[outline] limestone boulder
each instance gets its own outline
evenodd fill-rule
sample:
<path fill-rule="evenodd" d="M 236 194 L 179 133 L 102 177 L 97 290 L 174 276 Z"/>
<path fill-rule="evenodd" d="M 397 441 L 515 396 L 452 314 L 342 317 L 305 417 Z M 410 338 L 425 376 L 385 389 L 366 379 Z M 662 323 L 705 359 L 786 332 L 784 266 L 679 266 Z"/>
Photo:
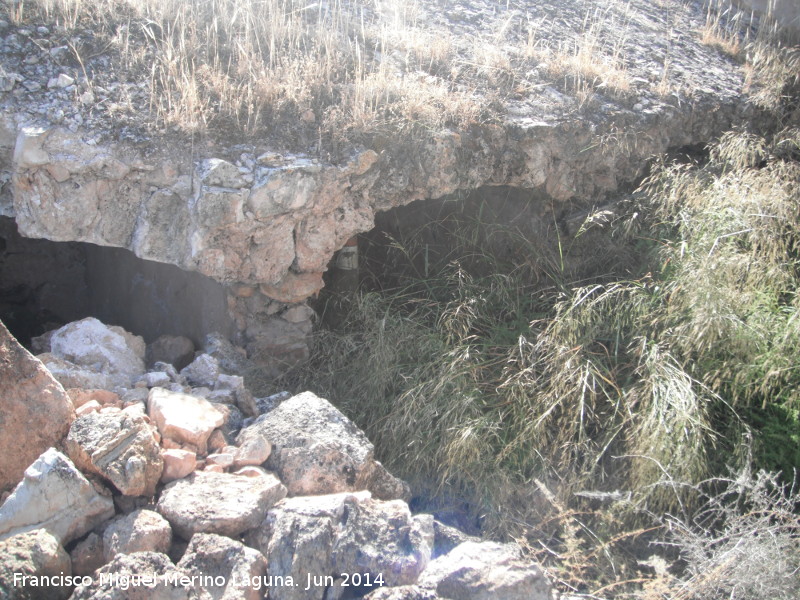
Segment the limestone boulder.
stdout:
<path fill-rule="evenodd" d="M 110 497 L 99 494 L 93 485 L 79 472 L 68 458 L 51 447 L 43 453 L 24 473 L 24 477 L 0 508 L 0 539 L 39 528 L 47 529 L 63 546 L 88 532 L 114 515 L 114 506 Z"/>
<path fill-rule="evenodd" d="M 218 378 L 222 372 L 219 364 L 216 358 L 204 353 L 199 355 L 189 364 L 179 372 L 186 380 L 191 385 L 195 387 L 204 387 L 213 388 Z"/>
<path fill-rule="evenodd" d="M 75 416 L 71 401 L 61 385 L 57 382 L 40 361 L 27 352 L 0 322 L 0 491 L 10 489 L 21 480 L 26 469 L 42 452 L 59 443 L 64 439 Z"/>
<path fill-rule="evenodd" d="M 54 332 L 50 339 L 51 354 L 59 358 L 75 365 L 81 369 L 106 375 L 112 387 L 128 388 L 145 372 L 144 358 L 145 346 L 142 338 L 131 334 L 119 327 L 107 326 L 93 317 L 88 318 L 68 324 Z"/>
<path fill-rule="evenodd" d="M 259 550 L 267 558 L 269 575 L 291 578 L 294 582 L 305 581 L 308 573 L 321 574 L 333 573 L 333 550 L 338 528 L 345 518 L 345 502 L 352 498 L 368 500 L 369 492 L 355 492 L 308 497 L 304 496 L 286 498 L 270 509 L 261 525 L 245 534 L 245 543 Z M 306 591 L 304 587 L 282 586 L 273 588 L 270 592 L 271 600 L 323 600 L 326 590 L 320 586 L 315 586 Z"/>
<path fill-rule="evenodd" d="M 65 444 L 68 455 L 80 470 L 99 475 L 114 485 L 122 494 L 132 496 L 152 496 L 163 471 L 163 462 L 159 445 L 145 417 L 121 412 L 114 414 L 92 413 L 79 417 L 72 425 Z"/>
<path fill-rule="evenodd" d="M 217 332 L 212 332 L 206 336 L 204 344 L 204 352 L 214 358 L 217 362 L 222 372 L 229 375 L 242 375 L 250 366 L 245 350 L 232 344 L 225 336 Z"/>
<path fill-rule="evenodd" d="M 162 437 L 171 439 L 182 444 L 190 444 L 198 449 L 201 454 L 205 454 L 207 441 L 213 430 L 224 423 L 224 414 L 211 403 L 204 399 L 178 392 L 174 392 L 161 388 L 151 388 L 147 403 L 148 415 L 156 425 Z"/>
<path fill-rule="evenodd" d="M 193 536 L 184 554 L 177 566 L 192 576 L 217 578 L 225 585 L 217 586 L 207 586 L 206 589 L 214 600 L 262 600 L 264 596 L 264 580 L 267 573 L 267 562 L 261 553 L 229 538 L 213 534 L 198 533 Z"/>
<path fill-rule="evenodd" d="M 431 590 L 414 585 L 409 586 L 387 587 L 382 587 L 371 592 L 364 597 L 367 600 L 439 600 L 439 596 Z"/>
<path fill-rule="evenodd" d="M 154 552 L 139 552 L 131 554 L 120 554 L 113 560 L 95 572 L 90 584 L 77 586 L 70 600 L 209 600 L 209 596 L 202 589 L 192 585 L 181 585 L 181 578 L 188 577 L 187 573 L 175 566 L 165 554 Z"/>
<path fill-rule="evenodd" d="M 197 465 L 196 453 L 190 451 L 179 449 L 163 449 L 161 454 L 164 464 L 164 468 L 161 477 L 161 483 L 168 483 L 185 477 L 194 471 Z"/>
<path fill-rule="evenodd" d="M 106 562 L 113 560 L 116 555 L 147 551 L 167 553 L 171 545 L 172 539 L 172 531 L 170 525 L 160 514 L 152 510 L 141 509 L 133 511 L 129 514 L 115 518 L 106 527 L 103 533 L 103 543 L 104 557 Z"/>
<path fill-rule="evenodd" d="M 260 427 L 255 425 L 251 425 L 242 429 L 236 439 L 237 448 L 234 460 L 234 466 L 238 468 L 243 466 L 252 465 L 258 466 L 264 463 L 269 457 L 271 452 L 272 446 Z"/>
<path fill-rule="evenodd" d="M 429 561 L 433 542 L 432 516 L 424 515 L 413 517 L 403 501 L 384 502 L 372 499 L 367 491 L 316 496 L 294 497 L 285 499 L 272 508 L 261 526 L 245 534 L 245 542 L 258 549 L 267 557 L 269 574 L 304 582 L 307 574 L 356 573 L 375 578 L 381 573 L 385 585 L 394 586 L 414 583 Z M 270 597 L 279 600 L 323 600 L 331 591 L 320 585 L 309 589 L 287 586 L 271 590 Z"/>
<path fill-rule="evenodd" d="M 341 527 L 333 547 L 334 573 L 368 573 L 374 576 L 382 574 L 386 586 L 406 585 L 415 583 L 430 561 L 434 541 L 433 516 L 425 514 L 412 516 L 407 504 L 399 499 L 386 502 L 373 499 L 365 500 L 347 499 L 345 505 L 347 518 Z"/>
<path fill-rule="evenodd" d="M 196 472 L 186 478 L 167 485 L 160 497 L 156 510 L 167 519 L 177 534 L 187 540 L 197 533 L 212 533 L 233 537 L 257 526 L 272 506 L 286 495 L 286 489 L 274 475 L 259 477 L 248 477 L 225 473 Z"/>
<path fill-rule="evenodd" d="M 72 574 L 70 558 L 54 536 L 43 529 L 38 529 L 10 537 L 0 542 L 0 596 L 5 600 L 66 600 L 72 591 L 68 586 L 44 586 L 32 585 L 30 580 L 23 579 L 23 577 L 50 577 L 62 575 L 68 576 Z"/>
<path fill-rule="evenodd" d="M 115 379 L 109 375 L 84 367 L 75 364 L 51 353 L 44 353 L 37 356 L 54 378 L 66 389 L 105 389 L 110 390 L 117 387 Z"/>
<path fill-rule="evenodd" d="M 485 542 L 468 541 L 461 544 L 448 553 L 433 560 L 419 579 L 419 586 L 433 590 L 442 598 L 465 600 L 551 600 L 551 586 L 537 565 L 521 558 L 519 549 L 516 545 Z"/>
<path fill-rule="evenodd" d="M 171 365 L 176 369 L 181 370 L 194 360 L 195 346 L 191 339 L 184 336 L 162 335 L 146 346 L 146 364 L 151 367 L 157 362 L 162 362 Z"/>
<path fill-rule="evenodd" d="M 250 417 L 257 417 L 260 413 L 253 396 L 245 386 L 243 377 L 236 375 L 228 375 L 223 373 L 218 377 L 214 387 L 214 391 L 230 391 L 237 407 L 246 415 Z"/>
<path fill-rule="evenodd" d="M 346 417 L 329 402 L 308 391 L 285 401 L 272 411 L 258 418 L 252 427 L 272 444 L 272 451 L 265 466 L 276 472 L 287 487 L 290 495 L 308 495 L 333 493 L 365 489 L 372 478 L 374 469 L 373 446 L 362 432 Z"/>

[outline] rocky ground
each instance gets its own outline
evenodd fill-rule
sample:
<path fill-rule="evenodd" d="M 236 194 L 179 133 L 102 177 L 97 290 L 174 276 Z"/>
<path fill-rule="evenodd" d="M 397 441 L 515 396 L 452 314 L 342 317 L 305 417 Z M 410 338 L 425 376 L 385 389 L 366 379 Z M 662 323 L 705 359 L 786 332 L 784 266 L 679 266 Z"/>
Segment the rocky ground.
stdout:
<path fill-rule="evenodd" d="M 31 8 L 24 20 L 11 10 L 0 23 L 0 213 L 13 218 L 23 236 L 130 249 L 138 257 L 202 273 L 225 285 L 236 340 L 275 373 L 306 357 L 313 316 L 305 301 L 319 292 L 332 257 L 352 236 L 372 230 L 376 213 L 419 200 L 446 197 L 484 187 L 510 186 L 530 191 L 534 212 L 558 219 L 578 205 L 596 206 L 643 175 L 649 159 L 670 149 L 703 145 L 730 128 L 767 119 L 766 113 L 747 95 L 759 89 L 758 75 L 748 74 L 736 57 L 701 39 L 708 15 L 701 2 L 511 2 L 451 1 L 445 4 L 419 2 L 401 19 L 386 7 L 366 2 L 345 3 L 341 17 L 352 24 L 334 32 L 342 63 L 326 84 L 331 92 L 301 101 L 282 96 L 258 129 L 236 128 L 209 80 L 198 78 L 199 93 L 208 99 L 202 128 L 168 117 L 163 102 L 177 110 L 190 101 L 155 76 L 156 68 L 180 68 L 183 63 L 172 58 L 166 26 L 133 13 L 55 18 Z M 334 18 L 316 5 L 291 25 L 312 38 Z M 387 106 L 353 106 L 354 89 L 368 91 L 378 78 Z M 743 19 L 713 35 L 752 36 L 755 25 Z M 270 70 L 268 78 L 288 94 L 299 86 Z M 248 86 L 233 70 L 214 78 Z M 350 63 L 364 53 L 363 71 Z M 356 58 L 346 52 L 360 44 Z M 301 55 L 292 64 L 308 64 Z"/>
<path fill-rule="evenodd" d="M 5 491 L 0 512 L 0 594 L 9 599 L 191 598 L 206 599 L 336 600 L 346 598 L 452 600 L 472 598 L 547 600 L 551 589 L 538 567 L 521 558 L 518 547 L 474 540 L 424 514 L 413 515 L 408 506 L 409 488 L 374 460 L 372 444 L 357 427 L 327 401 L 310 393 L 253 398 L 237 374 L 244 358 L 232 345 L 213 335 L 198 353 L 186 339 L 165 337 L 146 347 L 141 338 L 88 317 L 33 340 L 39 357 L 31 356 L 0 324 L 0 411 L 4 422 L 0 438 L 0 485 Z"/>

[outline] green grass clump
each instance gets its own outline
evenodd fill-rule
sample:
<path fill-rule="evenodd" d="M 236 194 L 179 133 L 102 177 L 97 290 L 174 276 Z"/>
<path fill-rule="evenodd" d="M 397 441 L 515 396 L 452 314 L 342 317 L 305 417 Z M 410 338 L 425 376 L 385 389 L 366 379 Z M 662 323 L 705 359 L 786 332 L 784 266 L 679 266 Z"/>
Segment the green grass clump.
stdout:
<path fill-rule="evenodd" d="M 592 214 L 571 238 L 560 227 L 541 240 L 508 229 L 506 252 L 489 254 L 498 227 L 462 220 L 458 227 L 447 224 L 451 248 L 432 263 L 426 247 L 396 239 L 392 259 L 396 288 L 355 295 L 348 315 L 335 330 L 320 330 L 310 365 L 289 377 L 333 399 L 366 431 L 387 467 L 409 480 L 430 508 L 461 513 L 463 525 L 479 523 L 487 534 L 564 543 L 586 550 L 651 515 L 689 515 L 705 501 L 696 484 L 754 461 L 755 467 L 782 469 L 787 482 L 798 465 L 799 346 L 800 172 L 798 130 L 786 130 L 770 138 L 732 132 L 711 149 L 709 163 L 658 165 L 636 194 L 615 206 L 602 231 L 589 226 L 599 220 Z M 601 516 L 585 491 L 600 492 L 616 507 Z M 591 257 L 590 270 L 607 263 L 607 272 L 587 274 L 585 259 Z M 621 577 L 606 574 L 594 580 L 607 583 Z M 553 528 L 540 525 L 548 517 Z"/>

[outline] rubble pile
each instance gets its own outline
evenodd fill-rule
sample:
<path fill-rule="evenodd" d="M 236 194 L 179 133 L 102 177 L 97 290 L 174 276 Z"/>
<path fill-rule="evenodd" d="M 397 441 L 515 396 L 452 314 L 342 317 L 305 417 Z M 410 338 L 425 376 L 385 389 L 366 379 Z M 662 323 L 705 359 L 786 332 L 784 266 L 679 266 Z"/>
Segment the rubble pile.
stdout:
<path fill-rule="evenodd" d="M 521 558 L 518 547 L 474 540 L 408 508 L 410 489 L 375 460 L 373 445 L 352 422 L 327 401 L 310 392 L 253 399 L 236 370 L 238 350 L 217 335 L 179 371 L 167 350 L 175 347 L 174 360 L 186 363 L 186 343 L 162 340 L 149 349 L 139 337 L 89 318 L 68 324 L 33 341 L 39 358 L 31 356 L 0 324 L 0 412 L 4 425 L 0 433 L 0 471 L 4 493 L 0 516 L 0 594 L 5 598 L 132 599 L 137 598 L 254 600 L 431 599 L 549 600 L 551 587 L 537 566 Z"/>

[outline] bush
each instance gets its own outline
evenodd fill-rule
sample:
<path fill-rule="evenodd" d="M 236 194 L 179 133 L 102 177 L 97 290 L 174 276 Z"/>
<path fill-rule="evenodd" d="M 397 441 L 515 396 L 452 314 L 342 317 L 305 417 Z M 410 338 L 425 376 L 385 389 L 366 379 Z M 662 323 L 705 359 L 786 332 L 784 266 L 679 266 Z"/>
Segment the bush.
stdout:
<path fill-rule="evenodd" d="M 703 508 L 689 521 L 669 520 L 670 540 L 678 550 L 685 565 L 685 572 L 670 585 L 670 598 L 686 600 L 711 600 L 733 598 L 744 600 L 793 600 L 800 596 L 800 517 L 796 512 L 800 504 L 800 493 L 780 483 L 776 476 L 761 471 L 755 477 L 744 471 L 737 479 L 709 481 L 703 487 L 707 489 L 724 488 L 721 492 L 703 494 L 705 501 Z"/>

